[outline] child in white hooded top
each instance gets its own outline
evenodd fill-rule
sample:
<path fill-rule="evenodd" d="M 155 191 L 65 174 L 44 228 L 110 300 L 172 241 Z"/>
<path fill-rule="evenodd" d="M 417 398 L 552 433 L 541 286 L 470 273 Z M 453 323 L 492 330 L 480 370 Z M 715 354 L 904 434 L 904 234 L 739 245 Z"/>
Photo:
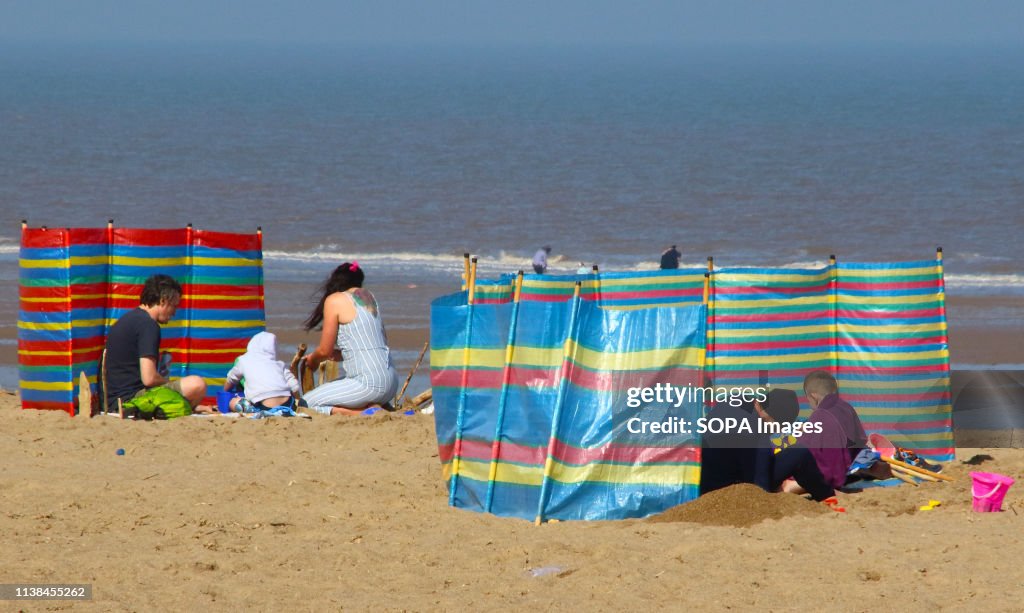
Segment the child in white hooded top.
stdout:
<path fill-rule="evenodd" d="M 283 362 L 277 359 L 276 335 L 268 332 L 259 332 L 249 341 L 246 353 L 239 357 L 227 375 L 224 388 L 227 392 L 238 384 L 241 379 L 245 379 L 245 400 L 257 410 L 268 409 L 286 405 L 292 407 L 292 398 L 298 398 L 300 391 L 298 381 Z M 243 399 L 233 398 L 230 405 L 232 411 L 239 411 L 243 408 L 236 405 Z"/>

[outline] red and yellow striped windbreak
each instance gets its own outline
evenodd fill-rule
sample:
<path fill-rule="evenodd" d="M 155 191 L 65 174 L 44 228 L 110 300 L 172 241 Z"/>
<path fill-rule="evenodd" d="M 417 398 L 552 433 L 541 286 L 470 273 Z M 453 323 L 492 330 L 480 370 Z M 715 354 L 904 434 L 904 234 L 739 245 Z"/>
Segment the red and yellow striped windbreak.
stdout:
<path fill-rule="evenodd" d="M 162 328 L 162 347 L 173 354 L 171 377 L 198 374 L 212 386 L 220 384 L 235 358 L 245 351 L 248 338 L 265 327 L 261 234 L 227 233 L 193 229 L 131 229 L 110 227 L 101 229 L 23 228 L 21 241 L 19 286 L 20 302 L 18 330 L 20 386 L 24 408 L 57 409 L 74 413 L 79 372 L 85 372 L 95 392 L 98 365 L 109 327 L 125 312 L 137 306 L 142 285 L 151 274 L 162 273 L 174 277 L 183 286 L 182 300 L 175 318 Z"/>

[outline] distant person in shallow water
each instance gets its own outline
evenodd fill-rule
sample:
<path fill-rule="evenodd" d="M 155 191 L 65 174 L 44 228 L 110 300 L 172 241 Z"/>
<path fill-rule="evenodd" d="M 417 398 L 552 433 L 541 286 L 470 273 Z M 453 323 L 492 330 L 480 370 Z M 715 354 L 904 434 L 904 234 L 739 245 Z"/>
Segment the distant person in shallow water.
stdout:
<path fill-rule="evenodd" d="M 677 249 L 677 245 L 673 245 L 664 251 L 661 256 L 660 268 L 664 270 L 671 269 L 678 269 L 681 257 L 681 253 Z"/>
<path fill-rule="evenodd" d="M 544 274 L 548 267 L 547 257 L 550 253 L 552 249 L 551 246 L 546 245 L 537 251 L 534 256 L 532 262 L 535 273 L 540 274 Z"/>
<path fill-rule="evenodd" d="M 388 404 L 396 394 L 399 382 L 392 362 L 384 328 L 375 298 L 369 291 L 363 288 L 364 272 L 356 262 L 339 265 L 319 290 L 319 302 L 305 322 L 304 328 L 308 331 L 322 324 L 319 344 L 306 358 L 307 368 L 314 368 L 340 351 L 344 373 L 341 378 L 321 385 L 305 394 L 304 398 L 310 408 L 325 415 L 357 414 L 373 404 L 391 408 Z"/>

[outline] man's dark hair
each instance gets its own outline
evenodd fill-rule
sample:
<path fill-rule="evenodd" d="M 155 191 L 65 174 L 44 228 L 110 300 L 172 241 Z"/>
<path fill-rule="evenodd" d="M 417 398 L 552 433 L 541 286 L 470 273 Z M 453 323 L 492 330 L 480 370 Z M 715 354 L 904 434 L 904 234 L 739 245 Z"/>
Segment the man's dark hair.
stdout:
<path fill-rule="evenodd" d="M 180 284 L 170 276 L 161 274 L 157 274 L 149 277 L 145 282 L 140 297 L 140 303 L 144 306 L 155 306 L 166 300 L 169 301 L 176 297 L 180 297 L 182 292 Z"/>

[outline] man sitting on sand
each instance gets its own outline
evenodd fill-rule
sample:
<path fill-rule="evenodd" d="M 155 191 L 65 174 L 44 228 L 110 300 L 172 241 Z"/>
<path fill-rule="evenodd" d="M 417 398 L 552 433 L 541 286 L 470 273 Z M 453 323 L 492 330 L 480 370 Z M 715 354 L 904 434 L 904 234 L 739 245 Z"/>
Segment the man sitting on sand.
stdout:
<path fill-rule="evenodd" d="M 118 400 L 125 403 L 140 395 L 149 389 L 163 386 L 177 392 L 186 398 L 196 413 L 214 412 L 214 409 L 200 404 L 206 392 L 206 382 L 200 377 L 193 374 L 172 382 L 158 366 L 160 352 L 161 332 L 160 325 L 168 323 L 175 313 L 181 298 L 181 288 L 177 281 L 167 275 L 157 274 L 147 279 L 141 292 L 139 307 L 127 312 L 111 327 L 106 344 L 106 384 L 109 405 L 107 411 L 118 412 Z"/>
<path fill-rule="evenodd" d="M 806 375 L 803 386 L 805 395 L 813 411 L 808 421 L 813 424 L 821 424 L 820 432 L 811 431 L 800 437 L 799 446 L 809 450 L 826 482 L 833 488 L 842 487 L 846 482 L 848 469 L 860 450 L 867 447 L 867 436 L 858 415 L 852 406 L 839 397 L 837 380 L 829 373 L 820 369 Z"/>

